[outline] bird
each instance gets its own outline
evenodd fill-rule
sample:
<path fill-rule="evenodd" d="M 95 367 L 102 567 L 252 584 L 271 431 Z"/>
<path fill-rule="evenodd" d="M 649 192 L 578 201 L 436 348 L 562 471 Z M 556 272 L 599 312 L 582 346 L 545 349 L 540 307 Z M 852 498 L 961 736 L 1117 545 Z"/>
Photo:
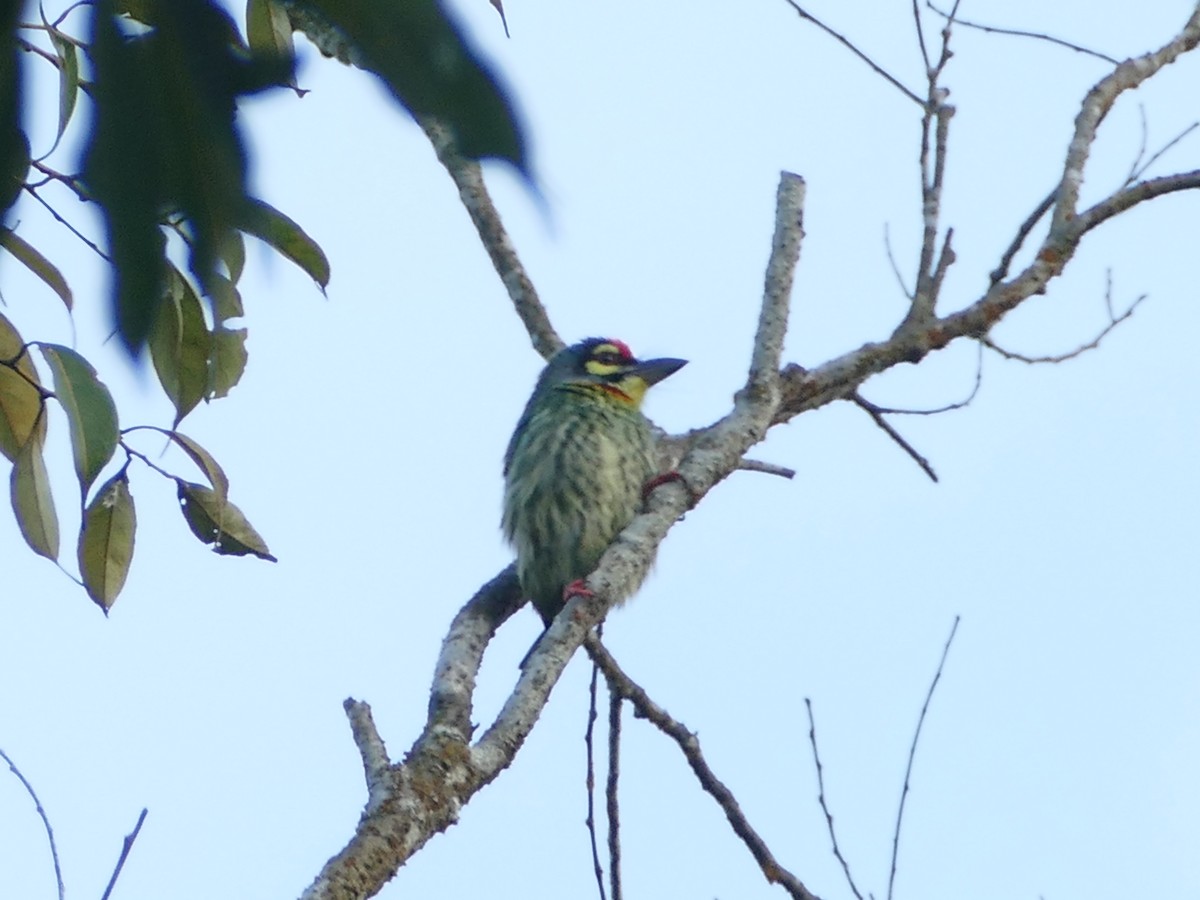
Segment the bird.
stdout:
<path fill-rule="evenodd" d="M 544 368 L 511 437 L 504 459 L 503 533 L 515 550 L 517 573 L 523 596 L 531 601 L 547 627 L 573 594 L 591 595 L 582 580 L 593 571 L 610 543 L 638 512 L 645 492 L 667 476 L 660 476 L 651 425 L 640 409 L 647 390 L 682 368 L 688 361 L 676 358 L 636 359 L 624 341 L 594 336 L 557 352 Z"/>

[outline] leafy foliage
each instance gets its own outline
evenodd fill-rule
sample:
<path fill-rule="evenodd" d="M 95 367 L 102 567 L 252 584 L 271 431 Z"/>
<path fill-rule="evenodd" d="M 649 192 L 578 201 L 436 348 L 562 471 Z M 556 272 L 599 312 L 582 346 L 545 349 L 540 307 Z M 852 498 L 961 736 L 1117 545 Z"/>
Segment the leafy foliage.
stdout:
<path fill-rule="evenodd" d="M 217 0 L 97 0 L 89 4 L 68 3 L 54 20 L 38 5 L 40 22 L 19 22 L 19 3 L 0 4 L 0 26 L 9 39 L 0 55 L 0 248 L 43 282 L 72 313 L 78 296 L 51 254 L 32 245 L 5 216 L 25 191 L 112 266 L 111 300 L 116 333 L 135 359 L 146 347 L 160 387 L 175 408 L 171 427 L 121 426 L 118 405 L 90 360 L 71 346 L 26 337 L 0 313 L 0 453 L 14 464 L 9 478 L 13 511 L 22 535 L 35 553 L 59 562 L 60 527 L 44 453 L 48 437 L 47 401 L 57 402 L 65 415 L 79 494 L 78 570 L 88 596 L 107 613 L 124 585 L 132 562 L 137 524 L 130 467 L 137 460 L 151 473 L 173 481 L 188 528 L 215 552 L 274 560 L 265 542 L 230 498 L 229 478 L 212 454 L 176 428 L 198 404 L 227 396 L 240 381 L 248 362 L 244 299 L 238 286 L 246 263 L 245 234 L 257 238 L 304 271 L 323 293 L 331 280 L 331 266 L 319 244 L 302 226 L 271 204 L 247 194 L 248 148 L 238 125 L 238 99 L 276 86 L 303 93 L 293 79 L 293 30 L 302 29 L 330 54 L 322 35 L 333 34 L 339 55 L 377 73 L 414 116 L 435 118 L 456 136 L 464 156 L 506 158 L 527 175 L 524 142 L 507 99 L 436 0 L 406 2 L 247 0 L 245 40 Z M 34 159 L 20 119 L 24 92 L 17 59 L 23 47 L 56 67 L 58 86 L 56 126 L 50 148 Z M 137 433 L 162 435 L 200 469 L 209 485 L 193 484 L 137 448 Z M 100 208 L 105 238 L 95 242 L 58 213 L 45 195 L 54 190 Z M 53 163 L 82 106 L 94 106 L 81 160 Z"/>

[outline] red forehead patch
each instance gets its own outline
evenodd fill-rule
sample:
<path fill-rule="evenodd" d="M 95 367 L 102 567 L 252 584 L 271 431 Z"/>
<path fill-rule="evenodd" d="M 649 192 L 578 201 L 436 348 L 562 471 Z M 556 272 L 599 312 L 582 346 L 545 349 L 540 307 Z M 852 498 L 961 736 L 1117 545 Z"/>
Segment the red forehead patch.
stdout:
<path fill-rule="evenodd" d="M 607 339 L 606 342 L 614 346 L 622 356 L 629 359 L 633 359 L 633 355 L 627 344 L 622 341 L 615 339 Z"/>

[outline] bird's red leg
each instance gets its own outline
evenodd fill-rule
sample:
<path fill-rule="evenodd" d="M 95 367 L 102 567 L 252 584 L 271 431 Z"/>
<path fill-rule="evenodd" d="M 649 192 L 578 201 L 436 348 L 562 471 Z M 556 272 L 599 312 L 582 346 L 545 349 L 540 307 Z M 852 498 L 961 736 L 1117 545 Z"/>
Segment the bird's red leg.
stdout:
<path fill-rule="evenodd" d="M 564 603 L 568 602 L 572 597 L 579 596 L 587 598 L 595 597 L 594 592 L 587 588 L 584 579 L 576 579 L 565 586 L 563 590 L 563 597 Z"/>

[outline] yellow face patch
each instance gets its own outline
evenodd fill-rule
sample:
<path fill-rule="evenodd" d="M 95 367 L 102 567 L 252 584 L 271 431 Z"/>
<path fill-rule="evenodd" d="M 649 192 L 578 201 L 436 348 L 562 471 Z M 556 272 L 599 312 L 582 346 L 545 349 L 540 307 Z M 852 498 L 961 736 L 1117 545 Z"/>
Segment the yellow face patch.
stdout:
<path fill-rule="evenodd" d="M 588 373 L 597 376 L 606 376 L 614 374 L 626 367 L 633 361 L 627 349 L 611 343 L 601 343 L 594 347 L 589 358 L 585 362 L 584 367 Z"/>

